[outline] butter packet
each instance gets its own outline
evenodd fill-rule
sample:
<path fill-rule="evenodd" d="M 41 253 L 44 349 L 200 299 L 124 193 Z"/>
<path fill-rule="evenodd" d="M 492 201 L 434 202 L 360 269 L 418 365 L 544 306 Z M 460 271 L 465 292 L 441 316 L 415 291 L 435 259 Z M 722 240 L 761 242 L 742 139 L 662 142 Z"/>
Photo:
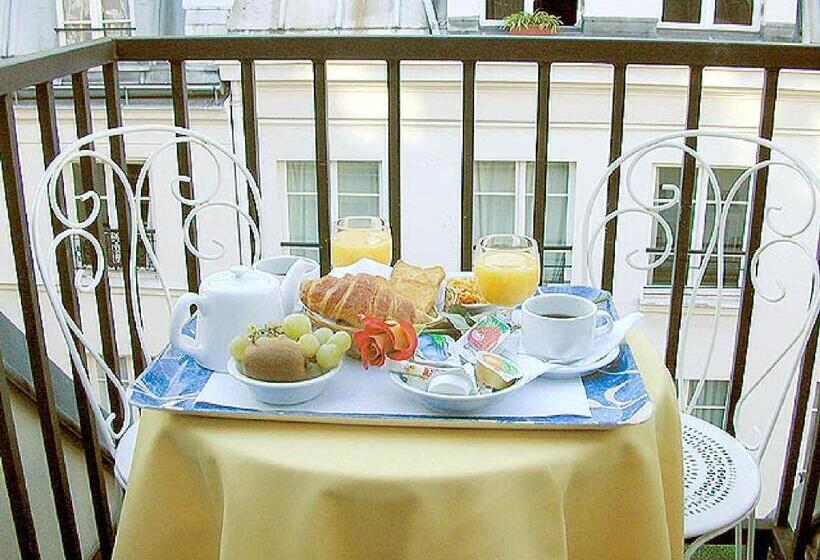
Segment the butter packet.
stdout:
<path fill-rule="evenodd" d="M 494 315 L 490 315 L 481 319 L 472 326 L 453 346 L 454 351 L 466 361 L 475 364 L 478 358 L 478 352 L 492 352 L 502 345 L 512 331 L 511 325 Z"/>
<path fill-rule="evenodd" d="M 433 365 L 446 365 L 459 366 L 460 362 L 459 357 L 453 351 L 453 346 L 454 342 L 453 338 L 447 335 L 436 333 L 423 333 L 418 336 L 418 346 L 415 355 L 415 359 L 418 363 Z"/>

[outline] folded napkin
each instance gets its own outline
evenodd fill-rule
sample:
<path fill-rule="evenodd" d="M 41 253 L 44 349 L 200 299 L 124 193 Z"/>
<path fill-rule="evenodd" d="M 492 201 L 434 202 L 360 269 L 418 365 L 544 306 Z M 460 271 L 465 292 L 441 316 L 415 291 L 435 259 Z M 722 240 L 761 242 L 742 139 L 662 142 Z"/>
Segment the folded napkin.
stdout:
<path fill-rule="evenodd" d="M 197 398 L 197 403 L 234 407 L 262 412 L 289 412 L 295 415 L 336 414 L 442 417 L 442 413 L 429 410 L 414 400 L 393 383 L 387 370 L 375 369 L 363 370 L 358 362 L 347 359 L 342 368 L 328 383 L 324 390 L 317 398 L 302 404 L 287 406 L 270 405 L 257 400 L 247 387 L 227 374 L 213 373 Z M 585 389 L 580 379 L 540 379 L 533 380 L 519 390 L 482 411 L 469 416 L 493 418 L 518 417 L 539 417 L 565 415 L 591 417 Z"/>

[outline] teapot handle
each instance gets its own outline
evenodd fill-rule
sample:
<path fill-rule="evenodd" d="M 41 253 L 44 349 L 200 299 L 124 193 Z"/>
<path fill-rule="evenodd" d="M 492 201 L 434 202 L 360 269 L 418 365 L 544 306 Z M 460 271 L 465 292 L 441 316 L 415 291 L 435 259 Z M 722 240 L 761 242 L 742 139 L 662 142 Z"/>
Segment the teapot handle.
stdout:
<path fill-rule="evenodd" d="M 191 316 L 190 309 L 192 305 L 196 305 L 200 310 L 202 298 L 197 294 L 188 292 L 182 295 L 177 301 L 173 309 L 171 316 L 169 337 L 172 345 L 173 346 L 196 358 L 201 353 L 202 347 L 196 342 L 195 338 L 182 333 L 183 326 L 187 323 Z"/>

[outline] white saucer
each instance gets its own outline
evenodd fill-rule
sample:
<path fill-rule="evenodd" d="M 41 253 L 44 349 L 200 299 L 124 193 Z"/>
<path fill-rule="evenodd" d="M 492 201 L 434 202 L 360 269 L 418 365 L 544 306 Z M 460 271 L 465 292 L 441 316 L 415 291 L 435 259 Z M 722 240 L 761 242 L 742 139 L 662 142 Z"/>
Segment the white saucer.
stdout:
<path fill-rule="evenodd" d="M 620 344 L 616 344 L 603 354 L 596 357 L 587 357 L 572 363 L 564 363 L 550 362 L 519 352 L 516 359 L 528 369 L 533 378 L 542 376 L 547 378 L 560 379 L 582 377 L 592 373 L 616 360 L 620 354 Z"/>

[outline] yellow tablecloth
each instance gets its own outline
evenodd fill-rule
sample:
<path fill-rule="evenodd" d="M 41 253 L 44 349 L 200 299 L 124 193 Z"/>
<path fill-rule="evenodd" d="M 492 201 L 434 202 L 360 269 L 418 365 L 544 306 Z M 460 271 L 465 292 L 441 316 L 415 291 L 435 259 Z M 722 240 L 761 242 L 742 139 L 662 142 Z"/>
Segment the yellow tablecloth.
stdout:
<path fill-rule="evenodd" d="M 143 414 L 132 473 L 119 526 L 115 559 L 371 559 L 652 560 L 679 559 L 682 554 L 682 472 L 680 426 L 673 384 L 661 359 L 642 334 L 633 334 L 629 340 L 655 407 L 654 417 L 645 424 L 606 431 L 537 431 L 392 428 L 210 419 L 151 411 Z"/>

